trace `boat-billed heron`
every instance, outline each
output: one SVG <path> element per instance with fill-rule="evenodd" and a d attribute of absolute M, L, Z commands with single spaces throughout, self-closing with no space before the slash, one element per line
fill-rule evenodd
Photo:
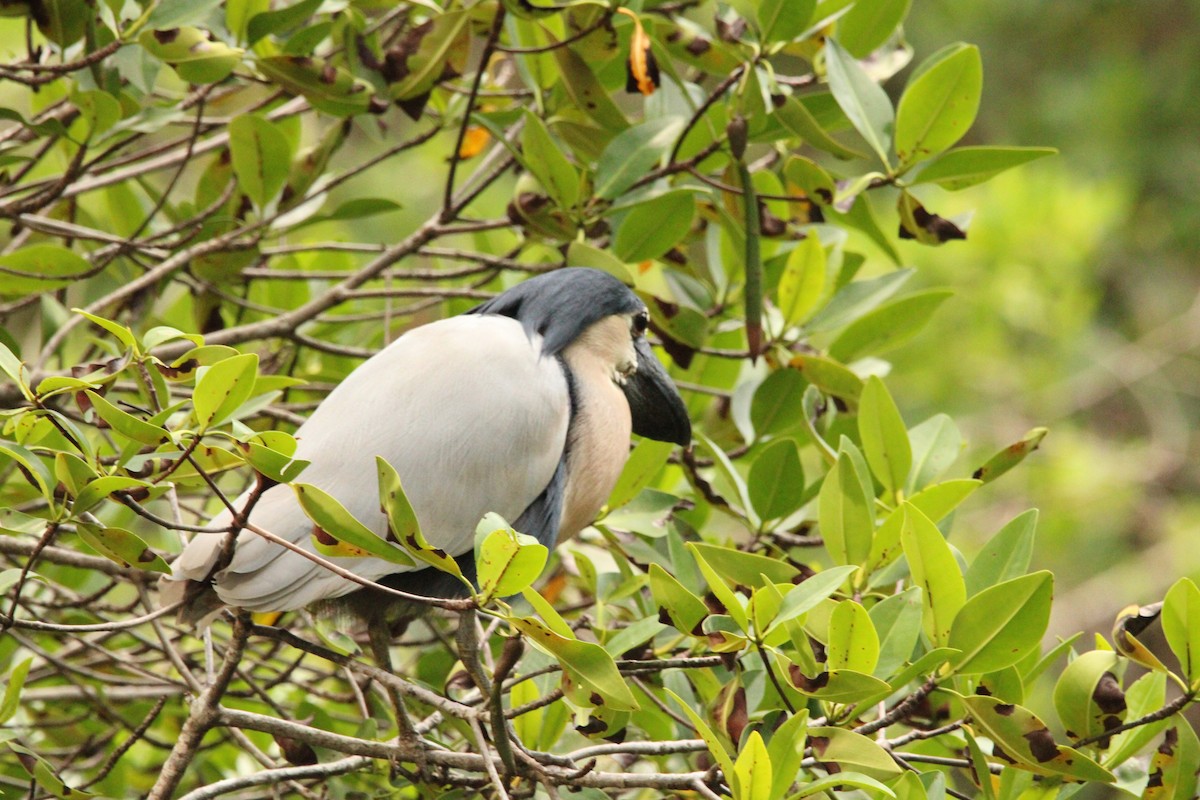
<path fill-rule="evenodd" d="M 457 557 L 466 577 L 474 578 L 473 542 L 476 526 L 486 512 L 495 512 L 548 547 L 576 534 L 594 519 L 615 484 L 628 456 L 631 433 L 684 445 L 690 442 L 690 423 L 681 398 L 644 338 L 649 318 L 644 303 L 615 277 L 590 268 L 566 268 L 531 278 L 466 313 L 412 329 L 354 370 L 298 429 L 296 458 L 311 461 L 300 479 L 327 492 L 381 536 L 388 530 L 377 492 L 375 457 L 380 455 L 396 468 L 428 542 Z M 253 611 L 287 611 L 354 592 L 363 587 L 245 529 L 221 567 L 224 534 L 197 534 L 178 557 L 163 584 L 164 601 L 185 600 L 181 619 L 195 621 L 223 604 Z M 463 586 L 447 574 L 370 557 L 334 559 L 361 577 L 423 596 L 454 596 Z M 276 485 L 263 492 L 248 517 L 256 525 L 311 551 L 313 527 L 288 485 Z M 228 528 L 232 516 L 226 511 L 211 522 L 214 529 Z"/>

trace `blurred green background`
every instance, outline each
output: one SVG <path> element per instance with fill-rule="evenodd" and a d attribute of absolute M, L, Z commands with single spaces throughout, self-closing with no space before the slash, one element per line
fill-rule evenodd
<path fill-rule="evenodd" d="M 961 39 L 981 46 L 986 84 L 980 116 L 966 143 L 1056 146 L 1061 154 L 956 195 L 940 195 L 936 211 L 946 217 L 976 209 L 967 243 L 953 242 L 935 250 L 907 243 L 901 253 L 925 285 L 951 287 L 957 292 L 918 339 L 895 353 L 891 386 L 910 424 L 940 410 L 953 415 L 970 443 L 960 467 L 967 472 L 997 448 L 1041 424 L 1052 429 L 1038 454 L 990 488 L 957 521 L 954 541 L 968 553 L 1018 511 L 1031 505 L 1041 510 L 1036 564 L 1057 573 L 1054 631 L 1109 630 L 1115 613 L 1128 604 L 1156 601 L 1178 576 L 1200 574 L 1200 469 L 1196 430 L 1200 414 L 1200 264 L 1200 206 L 1195 197 L 1200 171 L 1200 6 L 1184 2 L 1073 2 L 926 0 L 914 3 L 905 30 L 920 60 L 948 41 Z"/>

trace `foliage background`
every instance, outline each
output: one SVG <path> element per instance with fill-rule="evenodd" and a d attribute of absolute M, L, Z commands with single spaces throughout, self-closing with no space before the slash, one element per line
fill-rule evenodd
<path fill-rule="evenodd" d="M 1190 99 L 1200 87 L 1200 66 L 1190 53 L 1200 27 L 1196 5 L 1188 2 L 930 2 L 915 2 L 906 31 L 918 49 L 955 34 L 980 45 L 986 64 L 985 102 L 970 138 L 1058 146 L 1060 156 L 960 194 L 964 206 L 979 209 L 968 247 L 932 251 L 909 246 L 904 253 L 921 267 L 921 280 L 960 289 L 926 334 L 896 355 L 897 393 L 952 414 L 982 451 L 1039 423 L 1052 429 L 1037 458 L 996 490 L 1008 495 L 1008 510 L 1031 505 L 1042 510 L 1037 559 L 1060 575 L 1053 630 L 1107 630 L 1109 612 L 1095 601 L 1112 593 L 1132 602 L 1155 598 L 1173 574 L 1197 575 L 1200 563 L 1193 540 L 1200 517 L 1200 463 L 1197 353 L 1200 348 L 1199 268 L 1200 210 L 1194 190 L 1200 167 L 1200 112 Z M 984 513 L 1004 513 L 999 502 Z"/>

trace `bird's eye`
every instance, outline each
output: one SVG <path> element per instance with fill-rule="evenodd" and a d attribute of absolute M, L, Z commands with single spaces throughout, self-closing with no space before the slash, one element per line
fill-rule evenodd
<path fill-rule="evenodd" d="M 635 336 L 640 336 L 645 334 L 649 324 L 649 319 L 647 311 L 642 311 L 634 316 L 632 322 L 632 329 Z"/>

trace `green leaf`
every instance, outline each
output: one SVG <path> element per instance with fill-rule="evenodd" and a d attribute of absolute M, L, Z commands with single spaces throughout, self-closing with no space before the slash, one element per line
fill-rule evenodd
<path fill-rule="evenodd" d="M 906 490 L 910 493 L 921 490 L 940 477 L 957 459 L 963 447 L 964 440 L 954 421 L 947 414 L 937 414 L 909 430 L 909 437 L 913 453 L 913 467 L 910 473 L 910 483 Z"/>
<path fill-rule="evenodd" d="M 889 677 L 911 658 L 921 632 L 922 607 L 920 590 L 915 587 L 910 587 L 904 591 L 888 597 L 871 607 L 869 613 L 879 639 L 879 656 L 873 673 L 880 677 Z"/>
<path fill-rule="evenodd" d="M 732 491 L 736 492 L 737 497 L 729 499 L 734 500 L 743 508 L 750 508 L 747 488 L 744 481 L 724 451 L 710 439 L 701 432 L 696 431 L 697 452 L 709 456 L 713 459 L 713 465 L 719 476 Z"/>
<path fill-rule="evenodd" d="M 1047 571 L 1040 571 L 1004 582 L 984 589 L 967 600 L 955 617 L 947 645 L 962 651 L 961 656 L 951 662 L 957 673 L 991 673 L 1015 664 L 1037 649 L 1049 623 L 1053 588 L 1053 575 Z"/>
<path fill-rule="evenodd" d="M 657 564 L 651 564 L 649 570 L 651 592 L 656 604 L 666 611 L 674 626 L 681 632 L 693 635 L 701 635 L 698 628 L 700 624 L 709 613 L 702 600 L 691 592 L 681 583 Z"/>
<path fill-rule="evenodd" d="M 331 557 L 364 558 L 374 556 L 399 565 L 414 566 L 414 562 L 407 552 L 382 538 L 355 517 L 335 498 L 317 487 L 302 483 L 295 483 L 292 487 L 306 516 L 315 523 L 312 539 L 318 553 Z"/>
<path fill-rule="evenodd" d="M 815 311 L 825 291 L 827 264 L 826 253 L 814 229 L 805 236 L 788 255 L 778 284 L 777 295 L 777 305 L 787 325 L 792 326 L 801 324 Z"/>
<path fill-rule="evenodd" d="M 339 204 L 333 211 L 328 214 L 310 218 L 310 222 L 317 222 L 361 219 L 401 210 L 403 206 L 392 200 L 385 198 L 372 198 L 362 197 L 351 199 Z"/>
<path fill-rule="evenodd" d="M 55 504 L 52 501 L 54 489 L 56 483 L 45 463 L 32 452 L 19 444 L 0 441 L 0 456 L 6 456 L 12 459 L 23 468 L 21 471 L 24 478 L 38 489 L 42 496 L 53 508 Z"/>
<path fill-rule="evenodd" d="M 293 459 L 297 444 L 295 439 L 291 435 L 278 431 L 266 431 L 255 435 L 246 442 L 247 460 L 255 470 L 280 483 L 292 483 L 311 462 L 301 459 Z"/>
<path fill-rule="evenodd" d="M 827 568 L 790 589 L 784 597 L 779 609 L 772 622 L 771 627 L 773 629 L 812 610 L 836 592 L 857 569 L 854 565 Z"/>
<path fill-rule="evenodd" d="M 668 535 L 670 529 L 668 523 L 673 510 L 681 501 L 681 497 L 655 489 L 645 489 L 632 500 L 620 508 L 611 510 L 603 519 L 602 524 L 606 527 L 627 530 L 649 538 L 660 538 Z"/>
<path fill-rule="evenodd" d="M 724 576 L 711 565 L 706 558 L 704 551 L 698 550 L 696 542 L 689 542 L 685 545 L 692 553 L 703 576 L 713 595 L 741 632 L 749 632 L 749 622 L 742 602 L 739 597 L 728 585 Z M 729 550 L 721 548 L 721 556 Z"/>
<path fill-rule="evenodd" d="M 882 795 L 888 797 L 896 797 L 896 793 L 889 787 L 877 780 L 865 774 L 849 771 L 840 771 L 835 774 L 826 775 L 802 784 L 796 793 L 788 796 L 788 800 L 796 800 L 816 794 L 829 792 L 830 796 L 839 796 L 848 787 L 864 790 L 870 796 Z"/>
<path fill-rule="evenodd" d="M 908 12 L 911 0 L 875 0 L 871 2 L 856 2 L 838 22 L 836 31 L 838 40 L 850 55 L 856 58 L 865 58 L 889 39 L 899 26 Z"/>
<path fill-rule="evenodd" d="M 564 670 L 573 680 L 600 696 L 600 701 L 594 705 L 604 705 L 615 711 L 636 711 L 640 707 L 609 653 L 597 644 L 565 637 L 557 633 L 540 621 L 532 618 L 509 617 L 508 621 L 536 647 L 557 659 Z"/>
<path fill-rule="evenodd" d="M 717 736 L 712 729 L 694 709 L 677 694 L 669 689 L 665 689 L 666 694 L 670 696 L 683 711 L 709 749 L 710 753 L 717 763 L 727 780 L 732 781 L 736 772 L 734 762 L 727 747 Z"/>
<path fill-rule="evenodd" d="M 53 375 L 40 381 L 34 393 L 39 397 L 43 399 L 57 395 L 68 393 L 75 393 L 81 390 L 95 388 L 101 385 L 100 380 L 91 380 L 71 377 L 63 375 Z"/>
<path fill-rule="evenodd" d="M 818 522 L 825 546 L 835 564 L 862 564 L 868 557 L 875 528 L 873 511 L 874 495 L 862 485 L 849 453 L 843 450 L 826 476 L 818 497 Z"/>
<path fill-rule="evenodd" d="M 7 346 L 0 341 L 0 370 L 21 388 L 23 394 L 29 397 L 28 386 L 28 378 L 23 361 Z"/>
<path fill-rule="evenodd" d="M 772 734 L 767 746 L 773 773 L 770 797 L 782 799 L 795 781 L 802 762 L 809 716 L 806 709 L 799 709 L 796 713 L 783 722 Z"/>
<path fill-rule="evenodd" d="M 1161 619 L 1164 634 L 1173 652 L 1179 661 L 1184 675 L 1192 687 L 1200 686 L 1200 589 L 1189 578 L 1181 578 L 1173 585 L 1164 598 Z"/>
<path fill-rule="evenodd" d="M 225 0 L 225 16 L 226 28 L 240 41 L 246 41 L 248 21 L 258 14 L 267 11 L 270 6 L 270 0 Z"/>
<path fill-rule="evenodd" d="M 1104 734 L 1106 730 L 1122 723 L 1126 706 L 1125 699 L 1115 675 L 1119 670 L 1120 657 L 1112 650 L 1096 650 L 1082 654 L 1069 663 L 1056 682 L 1053 695 L 1054 706 L 1068 737 L 1079 739 Z"/>
<path fill-rule="evenodd" d="M 684 121 L 676 117 L 657 117 L 624 130 L 610 141 L 600 156 L 595 173 L 593 194 L 600 199 L 612 200 L 620 196 L 668 153 L 684 126 Z"/>
<path fill-rule="evenodd" d="M 301 95 L 316 109 L 335 116 L 346 117 L 365 112 L 369 108 L 372 94 L 370 83 L 353 76 L 350 72 L 323 59 L 304 56 L 278 55 L 257 58 L 256 68 L 267 78 L 291 93 Z"/>
<path fill-rule="evenodd" d="M 803 33 L 811 18 L 816 5 L 816 0 L 760 0 L 757 9 L 757 18 L 761 41 L 765 43 L 784 42 L 791 41 Z"/>
<path fill-rule="evenodd" d="M 567 252 L 567 263 L 576 266 L 591 267 L 608 273 L 627 285 L 632 287 L 635 283 L 634 278 L 626 265 L 607 250 L 595 247 L 583 241 L 576 240 L 569 244 Z"/>
<path fill-rule="evenodd" d="M 903 269 L 887 273 L 874 278 L 855 281 L 840 288 L 833 297 L 812 319 L 807 327 L 811 332 L 836 330 L 845 327 L 879 306 L 897 292 L 915 271 L 911 269 Z"/>
<path fill-rule="evenodd" d="M 548 557 L 548 549 L 531 536 L 516 532 L 498 515 L 490 513 L 481 520 L 479 531 L 488 530 L 476 554 L 477 574 L 480 602 L 485 603 L 496 597 L 505 597 L 520 593 L 531 585 L 542 572 Z"/>
<path fill-rule="evenodd" d="M 1037 509 L 1030 509 L 1008 522 L 984 547 L 971 563 L 965 577 L 968 594 L 974 595 L 989 587 L 1024 574 L 1031 560 L 1038 514 Z"/>
<path fill-rule="evenodd" d="M 981 695 L 969 695 L 961 698 L 979 730 L 1002 748 L 1007 755 L 1034 772 L 1043 775 L 1063 775 L 1082 780 L 1112 783 L 1115 779 L 1113 775 L 1090 758 L 1076 750 L 1056 743 L 1045 723 L 1030 711 L 1022 706 L 1004 703 L 998 698 Z"/>
<path fill-rule="evenodd" d="M 240 115 L 229 123 L 230 149 L 233 167 L 241 189 L 260 209 L 276 197 L 286 183 L 290 166 L 290 147 L 287 139 L 275 124 L 261 117 L 253 115 Z"/>
<path fill-rule="evenodd" d="M 829 622 L 829 639 L 827 643 L 827 669 L 832 671 L 843 669 L 869 674 L 875 670 L 880 652 L 880 644 L 877 632 L 868 611 L 859 603 L 849 599 L 836 604 Z"/>
<path fill-rule="evenodd" d="M 665 193 L 628 207 L 623 220 L 616 232 L 612 245 L 613 253 L 624 262 L 633 263 L 660 257 L 685 238 L 691 228 L 695 213 L 695 200 L 690 190 L 679 190 Z"/>
<path fill-rule="evenodd" d="M 841 212 L 840 222 L 845 226 L 861 232 L 874 244 L 887 255 L 894 265 L 901 266 L 902 260 L 891 236 L 883 232 L 869 196 L 865 193 L 855 196 L 848 210 L 841 211 L 845 207 L 839 202 L 833 209 Z"/>
<path fill-rule="evenodd" d="M 37 244 L 23 247 L 12 252 L 0 255 L 0 295 L 11 296 L 36 294 L 54 291 L 70 285 L 75 281 L 83 278 L 93 270 L 87 260 L 72 251 L 57 245 Z"/>
<path fill-rule="evenodd" d="M 862 153 L 846 146 L 832 137 L 822 126 L 806 105 L 793 96 L 787 98 L 783 105 L 774 110 L 773 115 L 785 128 L 808 144 L 817 149 L 844 160 L 863 157 Z"/>
<path fill-rule="evenodd" d="M 121 119 L 121 106 L 117 99 L 107 92 L 98 90 L 75 91 L 70 98 L 80 111 L 81 115 L 87 122 L 89 138 L 98 136 L 108 130 Z"/>
<path fill-rule="evenodd" d="M 577 638 L 571 628 L 552 605 L 539 593 L 528 587 L 522 592 L 523 596 L 546 625 L 553 631 L 563 637 L 569 639 Z"/>
<path fill-rule="evenodd" d="M 2 701 L 0 701 L 0 725 L 7 723 L 16 713 L 19 707 L 20 695 L 32 663 L 32 656 L 21 661 L 9 673 Z"/>
<path fill-rule="evenodd" d="M 178 339 L 183 339 L 189 341 L 196 346 L 201 346 L 205 343 L 202 335 L 184 332 L 170 326 L 161 325 L 150 328 L 142 337 L 142 342 L 145 349 L 149 351 L 166 342 Z"/>
<path fill-rule="evenodd" d="M 55 474 L 66 493 L 70 495 L 75 495 L 87 484 L 99 477 L 89 463 L 82 458 L 65 452 L 57 452 L 55 456 Z M 93 505 L 98 501 L 93 497 Z"/>
<path fill-rule="evenodd" d="M 411 556 L 440 570 L 455 576 L 465 584 L 469 585 L 454 557 L 443 550 L 432 546 L 424 536 L 417 516 L 403 489 L 399 474 L 383 457 L 376 455 L 378 487 L 381 503 L 389 524 L 389 540 L 398 543 L 406 549 Z"/>
<path fill-rule="evenodd" d="M 147 422 L 119 408 L 102 396 L 88 389 L 85 393 L 97 415 L 115 431 L 125 437 L 146 445 L 157 445 L 169 440 L 169 433 L 161 427 Z"/>
<path fill-rule="evenodd" d="M 200 430 L 204 431 L 227 420 L 250 396 L 254 386 L 258 364 L 258 354 L 251 353 L 229 357 L 208 367 L 197 382 L 193 395 L 194 412 Z"/>
<path fill-rule="evenodd" d="M 769 754 L 759 732 L 755 729 L 750 734 L 737 758 L 734 767 L 734 797 L 738 800 L 771 800 L 770 794 L 773 772 Z"/>
<path fill-rule="evenodd" d="M 71 787 L 64 783 L 47 761 L 33 751 L 26 748 L 14 742 L 8 742 L 8 747 L 18 754 L 18 760 L 26 771 L 36 782 L 41 789 L 60 800 L 87 800 L 97 795 Z"/>
<path fill-rule="evenodd" d="M 751 465 L 748 482 L 748 490 L 752 507 L 763 521 L 784 518 L 799 508 L 804 499 L 804 474 L 795 443 L 785 437 L 768 444 L 757 456 Z"/>
<path fill-rule="evenodd" d="M 973 730 L 968 728 L 964 730 L 963 734 L 967 744 L 966 748 L 972 774 L 972 779 L 981 789 L 984 800 L 997 800 L 994 782 L 989 763 L 977 739 Z M 993 742 L 993 752 L 998 748 Z"/>
<path fill-rule="evenodd" d="M 889 163 L 888 157 L 895 118 L 891 103 L 883 89 L 871 79 L 854 58 L 834 39 L 827 39 L 825 46 L 825 54 L 829 85 L 835 99 L 855 128 L 864 138 L 885 165 Z"/>
<path fill-rule="evenodd" d="M 580 181 L 578 173 L 551 137 L 542 119 L 527 111 L 525 115 L 525 127 L 522 140 L 522 148 L 525 165 L 546 191 L 548 195 L 560 209 L 572 209 L 579 200 Z"/>
<path fill-rule="evenodd" d="M 923 622 L 925 633 L 936 646 L 948 645 L 952 624 L 966 600 L 965 585 L 952 551 L 935 524 L 911 503 L 905 503 L 903 522 L 900 535 L 903 551 L 908 561 L 914 584 L 924 591 L 924 607 Z"/>
<path fill-rule="evenodd" d="M 757 587 L 762 586 L 764 582 L 788 584 L 797 578 L 799 571 L 792 565 L 779 559 L 701 542 L 694 542 L 687 545 L 691 550 L 706 561 L 718 575 L 738 586 Z"/>
<path fill-rule="evenodd" d="M 903 492 L 912 465 L 912 453 L 907 431 L 899 411 L 887 388 L 877 376 L 871 376 L 866 381 L 859 401 L 858 424 L 863 451 L 871 470 L 887 490 L 895 495 Z"/>
<path fill-rule="evenodd" d="M 927 183 L 935 183 L 947 190 L 956 191 L 985 182 L 1000 173 L 1044 157 L 1057 154 L 1056 148 L 1024 147 L 981 147 L 964 147 L 946 151 L 932 160 L 925 163 L 917 174 L 908 182 L 912 185 Z"/>
<path fill-rule="evenodd" d="M 271 11 L 265 11 L 255 14 L 249 18 L 246 28 L 246 43 L 251 45 L 268 35 L 282 32 L 295 27 L 308 20 L 320 6 L 323 0 L 301 0 L 295 4 Z"/>
<path fill-rule="evenodd" d="M 857 772 L 877 780 L 888 781 L 899 776 L 901 769 L 882 747 L 870 738 L 842 728 L 832 727 L 813 727 L 808 731 L 814 757 L 821 763 L 835 763 L 848 772 Z"/>
<path fill-rule="evenodd" d="M 162 557 L 147 546 L 143 540 L 131 532 L 118 527 L 103 527 L 86 524 L 77 524 L 77 532 L 81 540 L 98 553 L 121 565 L 158 573 L 171 573 L 170 567 Z"/>
<path fill-rule="evenodd" d="M 968 479 L 954 479 L 929 486 L 909 498 L 911 503 L 934 522 L 939 522 L 951 512 L 981 485 L 979 481 Z"/>
<path fill-rule="evenodd" d="M 902 165 L 923 160 L 948 149 L 963 136 L 973 123 L 978 110 L 982 89 L 982 64 L 978 48 L 973 45 L 957 44 L 939 50 L 914 73 L 899 102 L 895 125 L 896 153 Z"/>
<path fill-rule="evenodd" d="M 225 79 L 241 62 L 243 50 L 231 47 L 213 38 L 211 33 L 192 27 L 184 27 L 144 31 L 138 38 L 139 44 L 151 55 L 170 65 L 184 82 L 200 84 L 215 83 Z"/>
<path fill-rule="evenodd" d="M 845 401 L 846 405 L 853 407 L 858 402 L 863 386 L 861 379 L 850 369 L 835 360 L 815 355 L 797 355 L 789 362 L 789 366 L 798 369 L 807 380 L 825 393 Z"/>
<path fill-rule="evenodd" d="M 953 290 L 935 289 L 913 293 L 885 304 L 865 314 L 846 327 L 830 345 L 829 354 L 845 363 L 866 355 L 879 355 L 909 341 L 923 329 L 943 302 L 953 295 Z"/>
<path fill-rule="evenodd" d="M 779 369 L 773 371 L 755 388 L 750 407 L 750 418 L 756 437 L 760 438 L 790 431 L 804 424 L 801 402 L 808 383 L 798 369 Z"/>
<path fill-rule="evenodd" d="M 608 498 L 607 505 L 610 510 L 623 506 L 632 500 L 649 485 L 665 465 L 675 446 L 672 442 L 662 442 L 644 438 L 639 440 L 631 452 L 619 478 Z"/>
<path fill-rule="evenodd" d="M 37 5 L 37 12 L 28 14 L 36 21 L 39 31 L 49 40 L 64 49 L 81 39 L 88 30 L 88 21 L 94 14 L 90 5 L 86 0 L 44 0 Z M 6 16 L 12 15 L 10 11 Z"/>
<path fill-rule="evenodd" d="M 837 189 L 834 179 L 824 168 L 808 158 L 792 154 L 785 163 L 784 174 L 788 182 L 799 188 L 808 198 L 821 205 L 828 205 L 832 203 Z M 816 233 L 815 229 L 807 234 L 811 236 Z"/>
<path fill-rule="evenodd" d="M 148 488 L 153 485 L 141 480 L 121 475 L 105 475 L 90 482 L 80 490 L 72 506 L 73 513 L 77 515 L 89 510 L 98 504 L 114 492 L 138 488 Z"/>
<path fill-rule="evenodd" d="M 1019 464 L 1030 454 L 1036 450 L 1049 430 L 1041 426 L 1031 430 L 1020 440 L 1002 450 L 993 456 L 972 474 L 973 478 L 989 483 Z"/>
<path fill-rule="evenodd" d="M 563 85 L 574 109 L 580 110 L 601 126 L 607 136 L 623 131 L 629 127 L 628 121 L 608 92 L 596 77 L 588 63 L 571 47 L 557 47 L 552 51 L 561 74 Z M 597 195 L 610 200 L 621 193 L 622 189 L 609 194 Z M 675 133 L 682 130 L 683 120 L 676 120 L 679 127 Z M 599 187 L 599 169 L 595 183 Z"/>

